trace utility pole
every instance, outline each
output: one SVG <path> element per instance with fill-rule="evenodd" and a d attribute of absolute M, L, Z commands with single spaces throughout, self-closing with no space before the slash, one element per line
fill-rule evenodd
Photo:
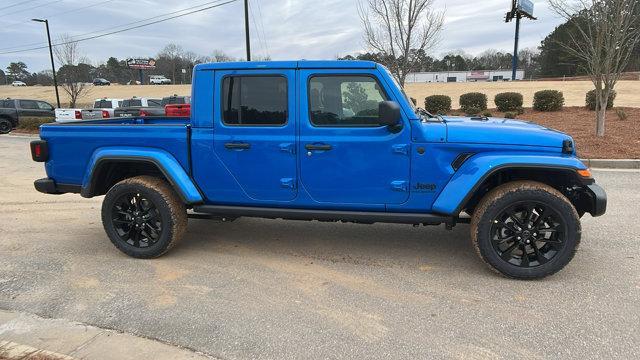
<path fill-rule="evenodd" d="M 244 8 L 245 26 L 246 48 L 246 55 L 247 61 L 251 61 L 250 41 L 249 26 L 249 17 L 248 0 L 244 0 Z"/>
<path fill-rule="evenodd" d="M 56 96 L 57 106 L 59 109 L 61 107 L 58 89 L 57 80 L 54 61 L 49 27 L 47 19 L 32 19 L 32 21 L 38 22 L 45 23 L 48 41 L 50 56 L 51 63 L 53 75 L 53 79 L 55 91 Z"/>

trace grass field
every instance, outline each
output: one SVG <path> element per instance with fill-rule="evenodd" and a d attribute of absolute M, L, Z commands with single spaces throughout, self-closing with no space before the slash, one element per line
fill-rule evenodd
<path fill-rule="evenodd" d="M 458 99 L 461 94 L 468 92 L 481 92 L 487 94 L 489 101 L 489 108 L 493 107 L 493 97 L 499 92 L 513 91 L 522 93 L 525 101 L 525 107 L 531 107 L 534 93 L 539 90 L 550 89 L 563 91 L 567 106 L 584 106 L 585 93 L 593 88 L 589 81 L 524 81 L 522 82 L 490 82 L 468 83 L 440 83 L 406 84 L 406 90 L 409 95 L 418 100 L 418 104 L 422 106 L 425 96 L 439 94 L 451 96 L 454 108 L 459 108 Z M 161 97 L 175 94 L 180 95 L 190 95 L 190 85 L 166 85 L 162 86 L 142 85 L 127 86 L 123 85 L 111 85 L 113 86 L 91 87 L 90 93 L 79 102 L 80 107 L 89 107 L 95 98 L 126 98 L 134 96 L 145 97 Z M 0 98 L 28 98 L 44 100 L 54 104 L 55 98 L 53 87 L 34 86 L 30 87 L 15 87 L 3 85 L 0 89 Z M 614 105 L 621 107 L 640 107 L 640 81 L 621 81 L 617 87 L 618 95 Z M 60 88 L 63 106 L 68 105 L 68 98 Z"/>

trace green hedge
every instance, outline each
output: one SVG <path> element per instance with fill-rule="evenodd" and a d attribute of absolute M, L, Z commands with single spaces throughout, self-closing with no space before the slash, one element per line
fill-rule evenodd
<path fill-rule="evenodd" d="M 500 93 L 495 96 L 494 101 L 498 110 L 502 112 L 508 112 L 515 111 L 523 106 L 523 95 L 519 93 L 513 92 L 503 92 L 505 93 Z"/>
<path fill-rule="evenodd" d="M 462 110 L 466 113 L 470 113 L 470 110 L 475 110 L 479 109 L 479 111 L 483 111 L 487 109 L 487 97 L 484 93 L 472 92 L 471 93 L 467 93 L 460 96 L 460 106 Z"/>
<path fill-rule="evenodd" d="M 54 118 L 32 117 L 20 117 L 18 122 L 17 129 L 30 130 L 39 130 L 40 125 L 54 122 L 55 120 Z"/>
<path fill-rule="evenodd" d="M 448 113 L 451 109 L 452 100 L 449 96 L 443 95 L 433 95 L 425 98 L 424 102 L 425 110 L 433 114 L 444 114 Z"/>
<path fill-rule="evenodd" d="M 563 108 L 565 100 L 562 92 L 555 90 L 543 90 L 535 93 L 533 107 L 535 110 L 547 112 L 555 111 L 559 111 Z"/>
<path fill-rule="evenodd" d="M 589 110 L 594 111 L 596 110 L 596 97 L 595 90 L 590 90 L 592 91 L 587 92 L 585 99 L 586 106 Z M 609 95 L 607 107 L 606 109 L 608 110 L 613 108 L 615 99 L 617 95 L 616 91 L 612 91 Z"/>

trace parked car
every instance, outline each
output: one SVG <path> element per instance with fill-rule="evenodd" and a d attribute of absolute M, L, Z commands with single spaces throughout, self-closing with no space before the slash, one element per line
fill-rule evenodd
<path fill-rule="evenodd" d="M 571 136 L 530 122 L 493 118 L 435 116 L 414 107 L 387 69 L 370 61 L 301 61 L 197 64 L 192 94 L 197 105 L 189 118 L 138 118 L 42 125 L 39 139 L 31 143 L 33 160 L 46 163 L 47 177 L 35 181 L 35 189 L 48 194 L 79 193 L 84 197 L 105 196 L 102 206 L 102 223 L 113 245 L 129 256 L 140 258 L 159 257 L 175 245 L 184 236 L 188 217 L 234 219 L 242 216 L 287 219 L 354 222 L 368 224 L 377 222 L 452 226 L 469 223 L 472 243 L 480 258 L 495 270 L 511 278 L 529 279 L 544 277 L 560 270 L 572 260 L 581 238 L 580 216 L 601 216 L 606 210 L 606 195 L 577 156 Z"/>
<path fill-rule="evenodd" d="M 82 113 L 83 109 L 79 108 L 55 108 L 55 121 L 62 123 L 67 122 L 71 122 L 83 120 L 82 117 Z"/>
<path fill-rule="evenodd" d="M 11 85 L 14 86 L 27 86 L 26 83 L 25 83 L 21 81 L 13 81 Z"/>
<path fill-rule="evenodd" d="M 189 117 L 191 113 L 191 104 L 169 104 L 165 106 L 165 115 L 168 117 Z"/>
<path fill-rule="evenodd" d="M 172 104 L 190 104 L 191 97 L 187 96 L 182 96 L 172 95 L 174 96 L 165 97 L 160 100 L 156 99 L 136 98 L 123 101 L 122 106 L 114 112 L 115 117 L 125 117 L 148 116 L 165 116 L 166 113 L 165 106 Z"/>
<path fill-rule="evenodd" d="M 167 85 L 172 83 L 172 81 L 164 76 L 162 75 L 153 75 L 151 76 L 150 77 L 150 84 L 153 85 Z"/>
<path fill-rule="evenodd" d="M 89 120 L 102 119 L 114 117 L 114 110 L 119 107 L 123 100 L 121 99 L 116 99 L 104 98 L 102 99 L 96 99 L 94 103 L 94 107 L 91 109 L 86 109 L 81 111 L 81 116 L 82 120 Z"/>
<path fill-rule="evenodd" d="M 54 117 L 54 107 L 48 103 L 40 100 L 22 99 L 13 99 L 7 98 L 0 101 L 0 134 L 4 134 L 8 133 L 17 126 L 21 117 Z"/>
<path fill-rule="evenodd" d="M 94 79 L 93 80 L 93 85 L 96 86 L 109 86 L 111 85 L 110 81 L 107 80 L 103 78 L 96 78 Z"/>

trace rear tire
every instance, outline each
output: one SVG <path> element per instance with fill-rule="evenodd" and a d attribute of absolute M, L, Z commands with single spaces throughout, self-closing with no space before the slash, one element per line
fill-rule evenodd
<path fill-rule="evenodd" d="M 112 187 L 106 194 L 102 207 L 102 220 L 104 228 L 112 243 L 125 254 L 135 258 L 153 258 L 161 256 L 173 247 L 183 236 L 186 230 L 187 222 L 186 208 L 184 204 L 171 186 L 161 179 L 149 176 L 138 176 L 121 181 Z"/>
<path fill-rule="evenodd" d="M 494 270 L 507 277 L 521 279 L 534 279 L 541 278 L 554 274 L 566 266 L 574 256 L 580 243 L 581 231 L 579 216 L 571 202 L 557 190 L 545 184 L 532 181 L 516 181 L 499 186 L 488 193 L 479 203 L 474 212 L 471 222 L 471 237 L 473 245 L 481 259 Z"/>
<path fill-rule="evenodd" d="M 0 118 L 0 134 L 5 134 L 9 133 L 13 129 L 13 125 L 12 124 L 9 120 L 4 118 Z"/>

